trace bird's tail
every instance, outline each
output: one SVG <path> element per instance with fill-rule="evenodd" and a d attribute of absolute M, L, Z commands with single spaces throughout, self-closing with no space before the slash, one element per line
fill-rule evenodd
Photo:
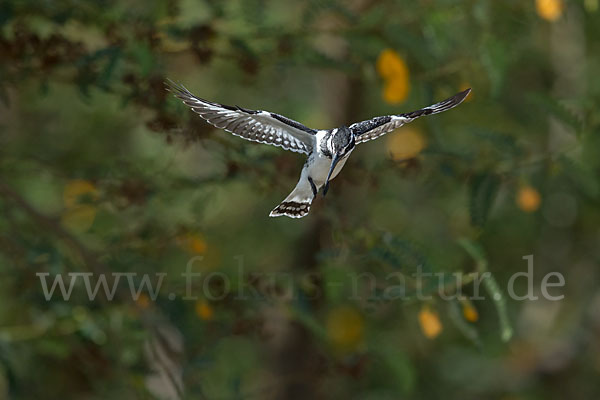
<path fill-rule="evenodd" d="M 269 215 L 270 217 L 287 216 L 293 218 L 301 218 L 308 215 L 312 199 L 304 202 L 286 201 L 285 200 L 272 210 Z"/>
<path fill-rule="evenodd" d="M 301 218 L 308 215 L 314 196 L 309 182 L 305 179 L 302 179 L 297 185 L 293 191 L 276 207 L 270 212 L 269 216 L 272 217 L 285 216 L 293 218 Z"/>

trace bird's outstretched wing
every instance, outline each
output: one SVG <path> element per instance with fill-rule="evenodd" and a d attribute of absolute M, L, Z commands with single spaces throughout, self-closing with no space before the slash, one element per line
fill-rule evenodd
<path fill-rule="evenodd" d="M 238 106 L 228 106 L 212 102 L 196 97 L 184 87 L 170 81 L 166 83 L 167 90 L 172 92 L 195 112 L 209 123 L 218 128 L 223 129 L 245 139 L 281 147 L 286 150 L 308 154 L 312 151 L 314 138 L 316 131 L 284 116 L 266 111 L 246 109 Z"/>
<path fill-rule="evenodd" d="M 356 138 L 356 144 L 362 143 L 367 141 L 372 140 L 392 131 L 401 126 L 412 121 L 417 118 L 424 115 L 429 115 L 439 113 L 450 109 L 460 104 L 467 96 L 472 89 L 467 89 L 443 101 L 416 111 L 397 115 L 381 116 L 353 124 L 349 127 L 353 132 Z"/>

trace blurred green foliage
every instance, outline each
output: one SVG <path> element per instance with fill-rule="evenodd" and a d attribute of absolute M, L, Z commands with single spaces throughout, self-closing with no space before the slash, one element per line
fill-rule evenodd
<path fill-rule="evenodd" d="M 115 398 L 298 399 L 497 398 L 505 399 L 598 398 L 600 366 L 599 213 L 600 187 L 600 15 L 597 1 L 315 0 L 291 1 L 244 0 L 70 1 L 5 0 L 0 5 L 0 374 L 0 398 Z M 335 182 L 326 200 L 317 199 L 307 219 L 267 218 L 268 212 L 293 188 L 304 160 L 298 155 L 244 141 L 209 126 L 164 90 L 166 77 L 182 83 L 199 96 L 219 102 L 281 113 L 314 128 L 328 128 L 380 115 L 410 111 L 440 100 L 466 86 L 474 88 L 470 99 L 455 110 L 418 121 L 388 136 L 410 131 L 428 145 L 403 161 L 392 154 L 406 143 L 385 138 L 360 146 Z M 123 284 L 112 301 L 101 295 L 89 302 L 82 283 L 77 284 L 69 301 L 45 299 L 37 273 L 64 274 L 167 273 L 156 299 L 145 293 L 132 298 Z M 554 270 L 566 276 L 563 301 L 514 301 L 504 296 L 509 276 L 528 268 L 524 256 L 534 254 L 536 291 L 544 275 Z M 419 301 L 412 275 L 420 268 L 427 273 L 462 273 L 468 295 L 474 272 L 492 272 L 484 286 L 486 301 L 443 301 L 434 275 L 423 288 L 434 299 Z M 410 91 L 402 104 L 385 103 L 376 64 L 383 50 L 392 48 L 408 66 Z M 398 273 L 407 280 L 407 301 L 385 298 L 389 275 Z M 185 299 L 188 288 L 181 275 L 195 256 L 193 270 L 202 274 L 192 287 L 199 300 Z M 455 292 L 452 280 L 444 282 L 442 292 Z M 521 279 L 516 292 L 527 289 Z"/>

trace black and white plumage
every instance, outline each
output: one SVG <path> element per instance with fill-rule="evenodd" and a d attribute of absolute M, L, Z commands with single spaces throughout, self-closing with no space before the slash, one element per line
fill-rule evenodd
<path fill-rule="evenodd" d="M 208 101 L 195 96 L 184 87 L 173 83 L 167 83 L 167 89 L 213 126 L 223 129 L 245 139 L 281 147 L 286 150 L 304 153 L 308 156 L 301 173 L 300 179 L 292 192 L 268 215 L 272 217 L 281 216 L 300 218 L 308 214 L 312 201 L 322 187 L 324 196 L 328 192 L 329 181 L 337 176 L 356 145 L 380 137 L 421 116 L 439 113 L 450 109 L 461 103 L 470 94 L 471 88 L 463 91 L 443 101 L 416 111 L 402 114 L 377 117 L 350 125 L 327 130 L 318 130 L 309 128 L 298 122 L 281 115 L 261 110 L 252 110 L 237 106 L 228 106 Z"/>
<path fill-rule="evenodd" d="M 312 153 L 312 138 L 317 131 L 281 115 L 259 110 L 250 110 L 238 106 L 232 107 L 204 100 L 196 97 L 182 86 L 171 84 L 167 87 L 187 105 L 209 123 L 218 128 L 223 129 L 245 139 L 281 147 L 286 150 L 308 154 Z"/>

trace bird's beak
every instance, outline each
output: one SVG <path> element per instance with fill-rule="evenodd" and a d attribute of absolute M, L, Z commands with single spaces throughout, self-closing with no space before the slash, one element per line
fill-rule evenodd
<path fill-rule="evenodd" d="M 331 166 L 324 185 L 323 191 L 323 195 L 324 197 L 327 193 L 329 186 L 329 181 L 337 163 L 341 160 L 341 157 L 337 154 L 333 157 L 332 161 Z"/>

